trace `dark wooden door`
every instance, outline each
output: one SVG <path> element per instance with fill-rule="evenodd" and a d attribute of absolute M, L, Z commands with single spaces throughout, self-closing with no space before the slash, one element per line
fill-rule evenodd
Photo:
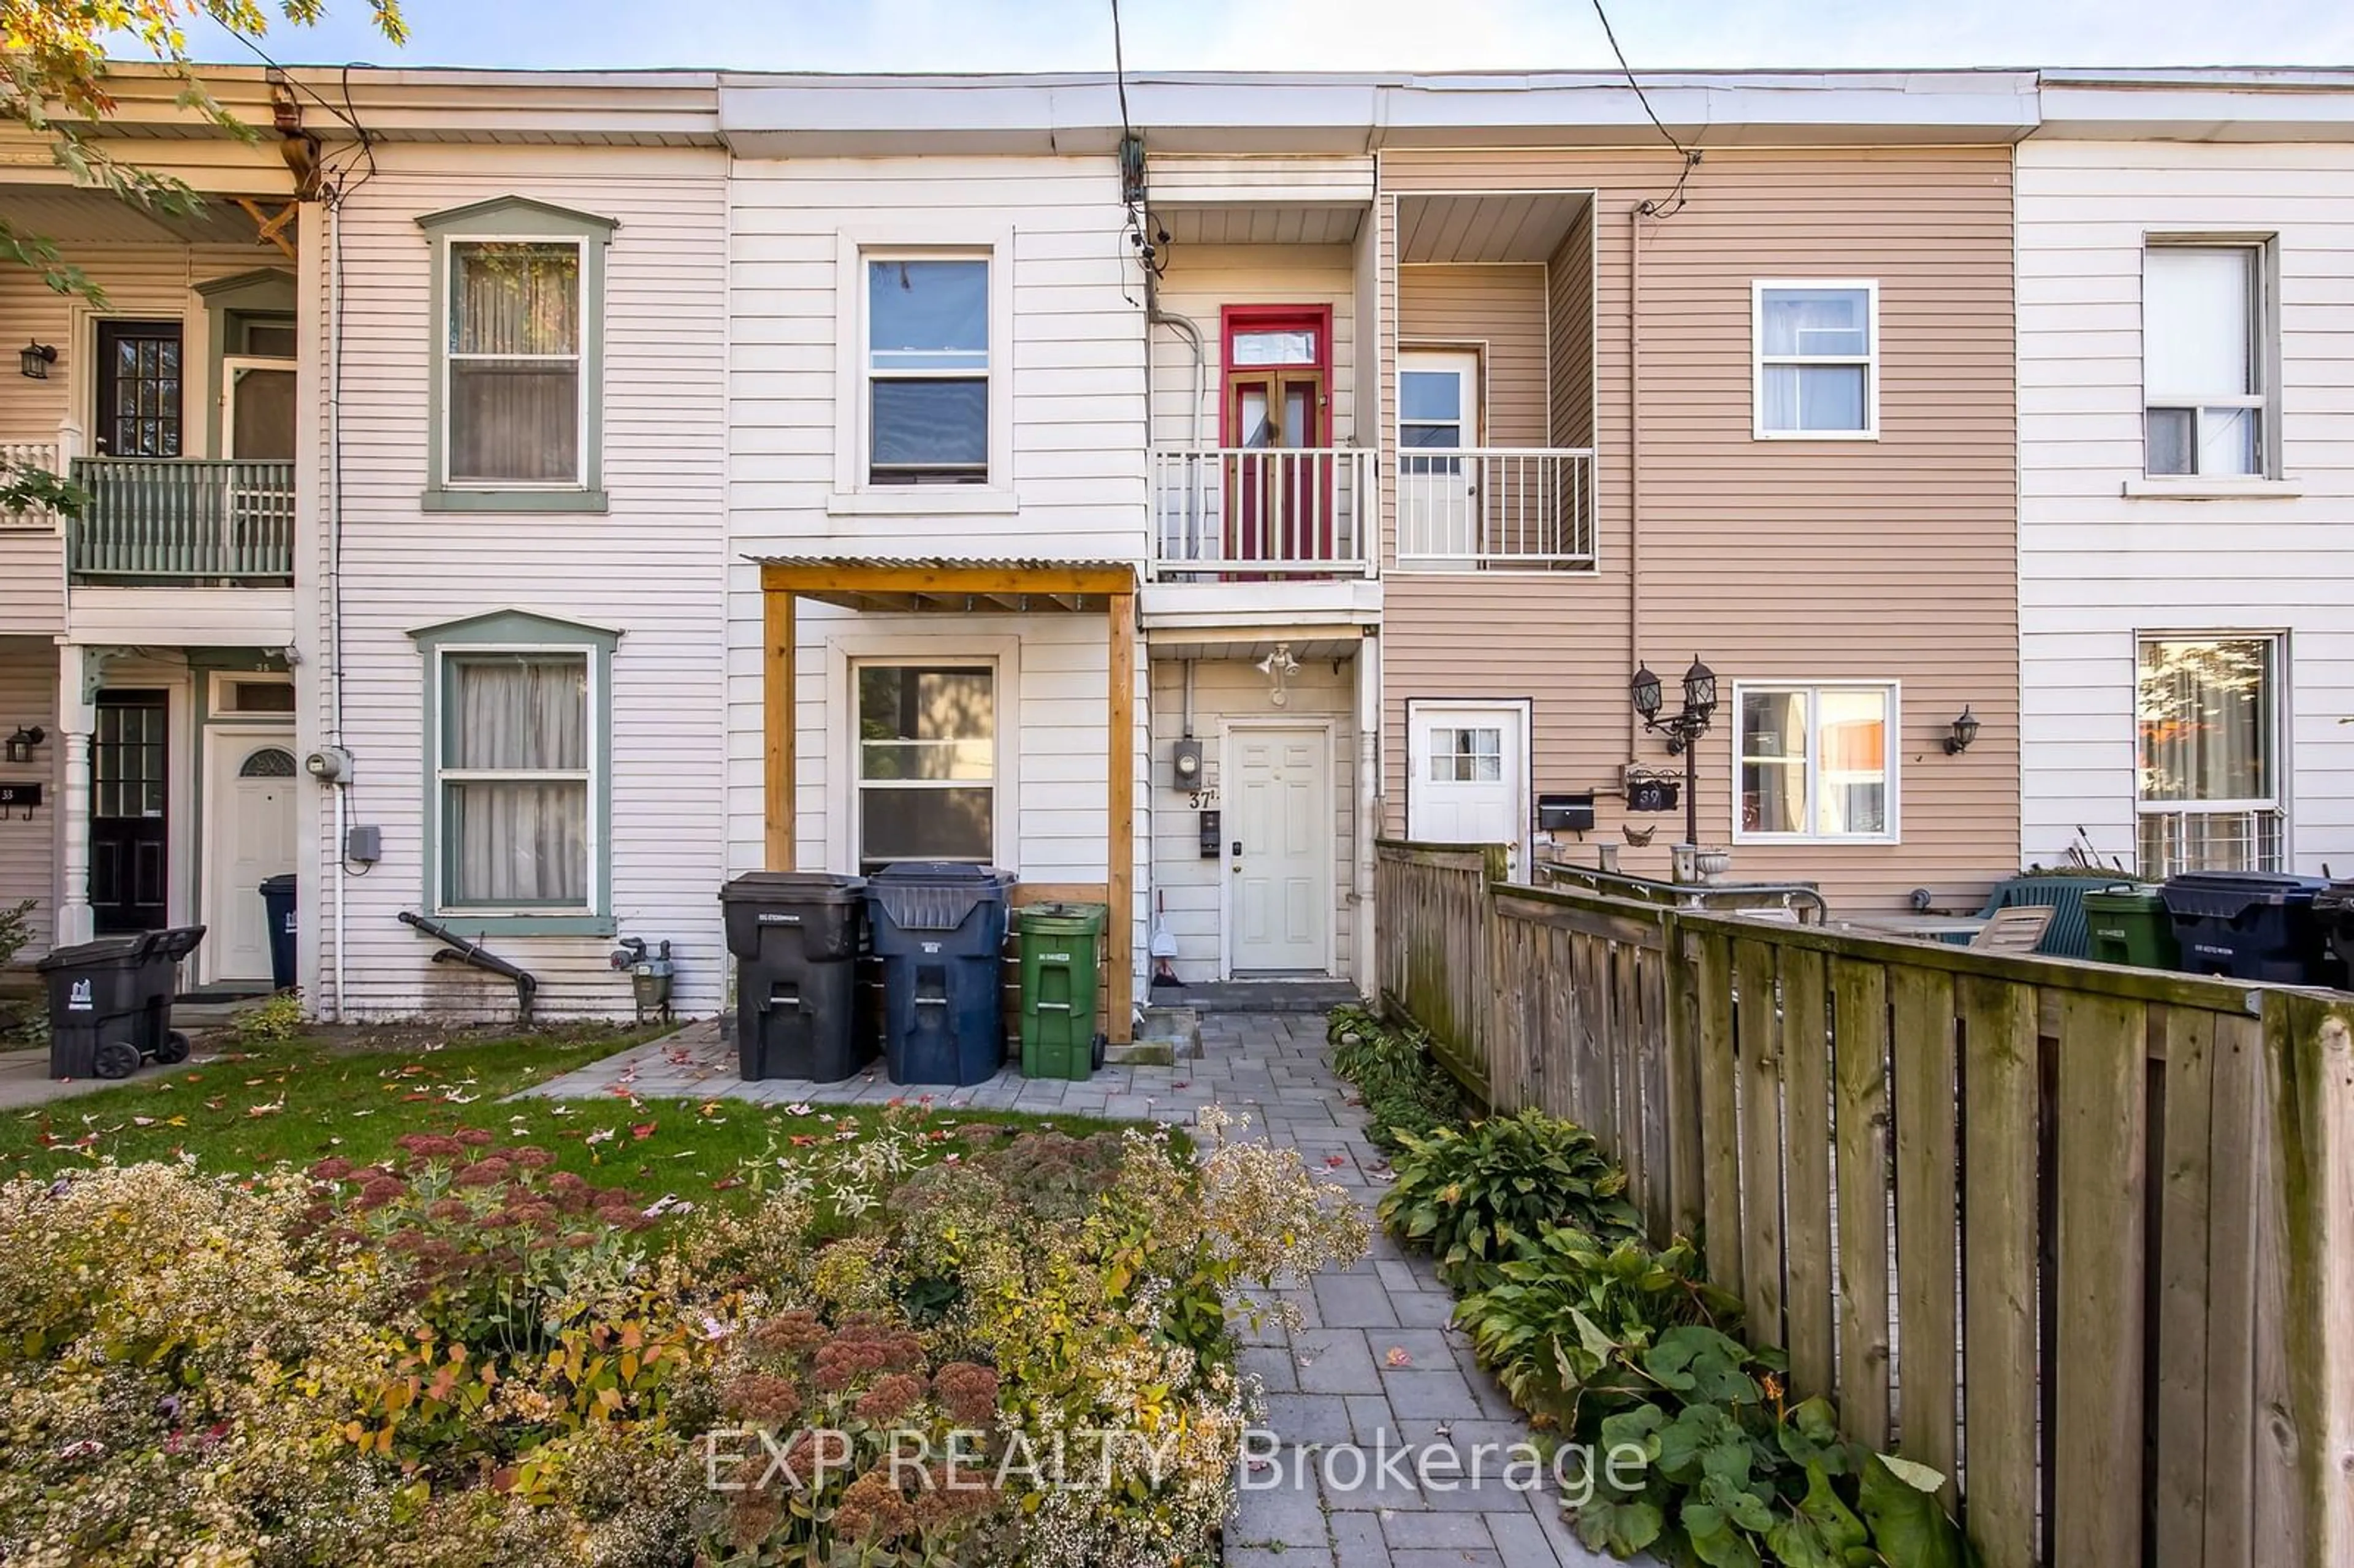
<path fill-rule="evenodd" d="M 105 456 L 175 458 L 182 454 L 182 324 L 166 321 L 103 321 L 98 324 L 97 431 L 98 450 Z"/>
<path fill-rule="evenodd" d="M 98 697 L 90 764 L 92 789 L 90 899 L 98 933 L 156 930 L 166 924 L 169 836 L 165 694 L 156 690 L 102 691 Z"/>

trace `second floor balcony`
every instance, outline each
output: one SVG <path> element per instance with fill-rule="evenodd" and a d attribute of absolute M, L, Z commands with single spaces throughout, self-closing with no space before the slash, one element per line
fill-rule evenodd
<path fill-rule="evenodd" d="M 1357 448 L 1156 448 L 1152 454 L 1153 532 L 1151 574 L 1161 580 L 1241 581 L 1366 576 L 1373 572 L 1379 518 L 1378 453 Z"/>
<path fill-rule="evenodd" d="M 1421 447 L 1403 450 L 1397 458 L 1395 564 L 1399 570 L 1414 572 L 1495 570 L 1573 571 L 1590 569 L 1596 560 L 1593 495 L 1594 453 L 1590 449 L 1488 448 L 1441 450 Z"/>
<path fill-rule="evenodd" d="M 79 514 L 66 520 L 66 565 L 69 582 L 116 586 L 284 586 L 292 583 L 296 510 L 294 464 L 291 460 L 88 457 L 73 460 L 70 477 L 87 496 Z"/>

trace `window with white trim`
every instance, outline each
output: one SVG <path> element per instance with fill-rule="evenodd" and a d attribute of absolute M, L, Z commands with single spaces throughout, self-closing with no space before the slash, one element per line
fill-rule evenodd
<path fill-rule="evenodd" d="M 1878 378 L 1877 283 L 1872 281 L 1756 281 L 1753 286 L 1755 376 L 1755 435 L 1760 439 L 1858 439 L 1876 436 Z"/>
<path fill-rule="evenodd" d="M 454 647 L 439 652 L 440 711 L 437 776 L 440 867 L 439 906 L 446 909 L 588 914 L 595 910 L 598 758 L 592 652 L 578 648 L 483 650 Z"/>
<path fill-rule="evenodd" d="M 2274 419 L 2267 386 L 2271 339 L 2263 246 L 2151 243 L 2145 253 L 2143 314 L 2146 471 L 2150 476 L 2261 477 L 2271 472 Z"/>
<path fill-rule="evenodd" d="M 2285 825 L 2279 783 L 2278 675 L 2282 641 L 2273 635 L 2144 638 L 2138 641 L 2137 715 L 2139 757 L 2137 798 L 2139 867 L 2143 876 L 2161 877 L 2190 871 L 2279 871 L 2283 864 Z"/>
<path fill-rule="evenodd" d="M 1739 685 L 1735 692 L 1735 736 L 1738 807 L 1735 839 L 1892 841 L 1896 834 L 1896 689 L 1893 684 L 1845 683 L 1813 685 Z"/>
<path fill-rule="evenodd" d="M 1486 782 L 1501 780 L 1501 729 L 1489 726 L 1437 726 L 1430 730 L 1429 751 L 1430 778 L 1434 782 Z"/>
<path fill-rule="evenodd" d="M 991 417 L 991 260 L 987 256 L 868 255 L 864 256 L 867 479 L 873 485 L 983 484 L 990 479 Z"/>
<path fill-rule="evenodd" d="M 858 855 L 862 874 L 903 860 L 934 860 L 987 863 L 994 859 L 998 732 L 994 666 L 877 663 L 856 666 Z"/>

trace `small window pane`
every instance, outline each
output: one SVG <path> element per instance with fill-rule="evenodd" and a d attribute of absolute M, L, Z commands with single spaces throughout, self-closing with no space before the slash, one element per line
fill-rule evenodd
<path fill-rule="evenodd" d="M 2206 408 L 2200 412 L 2200 444 L 2198 470 L 2201 474 L 2243 476 L 2257 473 L 2261 422 L 2258 410 L 2247 408 Z"/>
<path fill-rule="evenodd" d="M 988 261 L 979 260 L 875 260 L 868 262 L 870 348 L 876 368 L 986 368 L 988 346 Z"/>
<path fill-rule="evenodd" d="M 1401 418 L 1412 421 L 1458 421 L 1461 416 L 1462 377 L 1452 372 L 1404 371 L 1400 378 Z"/>
<path fill-rule="evenodd" d="M 579 374 L 578 365 L 525 360 L 460 360 L 451 362 L 448 476 L 451 482 L 574 482 L 579 473 Z"/>
<path fill-rule="evenodd" d="M 225 707 L 228 712 L 245 714 L 293 714 L 296 710 L 295 692 L 292 683 L 283 682 L 233 681 L 228 683 Z"/>
<path fill-rule="evenodd" d="M 455 271 L 450 346 L 454 353 L 502 355 L 569 355 L 578 352 L 580 248 L 571 244 L 461 242 L 451 246 Z"/>
<path fill-rule="evenodd" d="M 506 772 L 586 769 L 588 765 L 587 664 L 585 654 L 467 655 L 450 660 L 444 768 Z"/>
<path fill-rule="evenodd" d="M 2147 411 L 2146 421 L 2147 471 L 2153 475 L 2187 475 L 2194 472 L 2194 446 L 2196 439 L 2197 411 L 2193 408 L 2151 408 Z"/>
<path fill-rule="evenodd" d="M 1804 758 L 1806 746 L 1807 720 L 1805 693 L 1798 692 L 1744 694 L 1742 708 L 1742 753 L 1744 758 L 1773 758 L 1790 757 Z"/>
<path fill-rule="evenodd" d="M 1817 743 L 1819 780 L 1816 832 L 1828 836 L 1877 834 L 1886 832 L 1887 729 L 1886 694 L 1882 691 L 1833 688 L 1820 692 Z"/>
<path fill-rule="evenodd" d="M 2253 250 L 2250 249 L 2158 246 L 2147 250 L 2145 271 L 2144 348 L 2146 391 L 2153 399 L 2181 396 L 2243 396 L 2255 390 L 2253 370 Z"/>
<path fill-rule="evenodd" d="M 1767 833 L 1795 833 L 1804 832 L 1804 762 L 1761 762 L 1745 760 L 1743 766 L 1743 826 L 1745 832 Z"/>
<path fill-rule="evenodd" d="M 1859 431 L 1866 429 L 1867 369 L 1861 366 L 1768 366 L 1765 368 L 1766 429 L 1787 431 Z"/>
<path fill-rule="evenodd" d="M 877 380 L 872 383 L 872 463 L 876 470 L 962 469 L 976 478 L 984 476 L 988 461 L 988 383 L 979 379 L 959 380 Z"/>
<path fill-rule="evenodd" d="M 1764 291 L 1761 304 L 1763 351 L 1767 355 L 1863 357 L 1871 353 L 1869 296 L 1866 291 L 1850 289 L 1776 289 Z"/>
<path fill-rule="evenodd" d="M 1232 339 L 1232 364 L 1239 366 L 1314 366 L 1317 362 L 1317 334 L 1312 330 L 1291 331 L 1246 331 L 1235 333 Z"/>
<path fill-rule="evenodd" d="M 454 780 L 445 783 L 443 830 L 449 840 L 446 903 L 509 906 L 585 906 L 588 901 L 588 786 L 585 780 L 543 782 Z"/>
<path fill-rule="evenodd" d="M 860 792 L 862 866 L 869 870 L 900 860 L 955 860 L 987 863 L 994 845 L 993 789 L 985 787 L 928 789 L 869 789 Z"/>
<path fill-rule="evenodd" d="M 987 668 L 930 668 L 869 665 L 859 670 L 859 722 L 863 751 L 876 758 L 905 758 L 915 747 L 955 747 L 979 746 L 982 750 L 964 754 L 987 758 L 995 735 L 993 671 Z M 869 771 L 864 777 L 892 779 L 959 775 Z M 986 772 L 960 777 L 989 777 Z"/>
<path fill-rule="evenodd" d="M 293 358 L 298 356 L 299 336 L 295 325 L 255 323 L 248 324 L 245 330 L 245 351 L 248 355 L 265 357 Z"/>

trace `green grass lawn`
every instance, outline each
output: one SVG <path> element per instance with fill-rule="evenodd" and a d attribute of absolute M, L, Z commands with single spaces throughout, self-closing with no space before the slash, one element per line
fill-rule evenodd
<path fill-rule="evenodd" d="M 641 1043 L 654 1032 L 567 1029 L 522 1037 L 348 1043 L 307 1039 L 237 1050 L 220 1060 L 189 1063 L 116 1087 L 27 1110 L 0 1112 L 0 1177 L 48 1176 L 110 1159 L 123 1163 L 193 1156 L 199 1170 L 245 1174 L 284 1161 L 304 1166 L 333 1155 L 364 1165 L 386 1159 L 403 1134 L 484 1128 L 503 1145 L 538 1145 L 555 1156 L 551 1167 L 652 1199 L 666 1194 L 702 1202 L 739 1192 L 744 1167 L 772 1150 L 786 1154 L 875 1124 L 880 1109 L 816 1106 L 806 1115 L 737 1100 L 597 1099 L 502 1101 L 511 1093 Z M 1040 1118 L 970 1110 L 927 1118 L 927 1126 L 975 1121 L 1037 1127 Z M 1079 1136 L 1116 1124 L 1064 1116 L 1044 1124 Z"/>

